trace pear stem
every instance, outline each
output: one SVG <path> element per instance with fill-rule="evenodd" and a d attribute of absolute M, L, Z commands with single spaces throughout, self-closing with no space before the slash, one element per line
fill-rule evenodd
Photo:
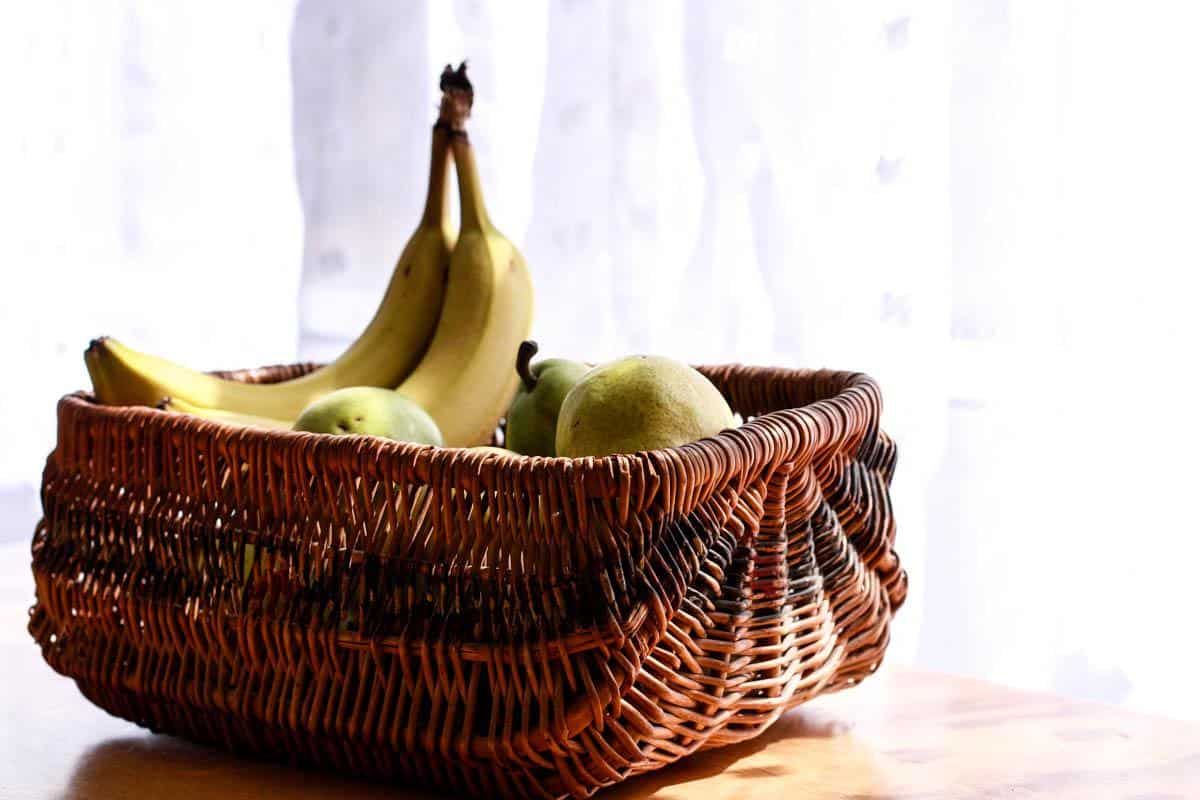
<path fill-rule="evenodd" d="M 531 392 L 537 387 L 537 377 L 531 371 L 531 360 L 538 351 L 538 344 L 532 340 L 526 340 L 521 343 L 518 350 L 516 365 L 516 369 L 526 389 Z"/>

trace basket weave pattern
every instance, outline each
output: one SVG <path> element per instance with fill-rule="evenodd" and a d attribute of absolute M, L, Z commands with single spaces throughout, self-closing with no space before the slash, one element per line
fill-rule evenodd
<path fill-rule="evenodd" d="M 791 706 L 858 682 L 877 668 L 908 583 L 892 548 L 895 531 L 888 494 L 896 448 L 878 428 L 880 397 L 874 381 L 855 373 L 729 366 L 701 368 L 749 422 L 713 438 L 670 450 L 598 459 L 504 459 L 473 451 L 438 449 L 371 439 L 238 429 L 150 409 L 100 407 L 81 393 L 60 401 L 57 446 L 47 462 L 42 491 L 44 514 L 32 544 L 37 596 L 29 627 L 47 661 L 98 706 L 138 724 L 243 752 L 483 796 L 576 797 L 704 749 L 753 737 Z M 229 374 L 244 381 L 280 380 L 312 368 L 298 365 Z"/>

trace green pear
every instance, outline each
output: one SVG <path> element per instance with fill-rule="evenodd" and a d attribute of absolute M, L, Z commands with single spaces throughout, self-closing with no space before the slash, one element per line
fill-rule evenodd
<path fill-rule="evenodd" d="M 518 351 L 516 367 L 522 381 L 507 415 L 505 442 L 509 449 L 528 456 L 552 456 L 556 454 L 555 439 L 560 408 L 566 395 L 589 369 L 585 364 L 564 359 L 547 359 L 531 365 L 531 360 L 538 350 L 537 342 L 527 341 L 522 343 Z"/>
<path fill-rule="evenodd" d="M 569 392 L 563 402 L 556 429 L 556 451 L 558 456 L 573 457 L 598 456 L 673 447 L 714 435 L 735 424 L 732 412 L 726 400 L 710 381 L 692 367 L 665 357 L 638 355 L 617 360 L 592 368 Z"/>
<path fill-rule="evenodd" d="M 327 394 L 305 408 L 294 425 L 294 430 L 317 433 L 371 435 L 395 440 L 441 446 L 443 442 L 441 434 L 435 422 L 425 410 L 403 395 L 385 388 L 360 386 L 340 389 Z"/>

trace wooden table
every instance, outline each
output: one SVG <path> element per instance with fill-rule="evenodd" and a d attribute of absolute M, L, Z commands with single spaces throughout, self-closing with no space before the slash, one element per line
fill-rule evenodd
<path fill-rule="evenodd" d="M 861 686 L 793 711 L 757 740 L 703 753 L 677 766 L 641 777 L 601 794 L 600 798 L 701 798 L 709 800 L 787 797 L 799 800 L 933 800 L 937 798 L 1021 798 L 1159 800 L 1200 798 L 1200 725 L 1157 719 L 1117 709 L 911 669 L 887 668 Z M 70 681 L 49 670 L 23 626 L 33 591 L 26 545 L 0 547 L 0 796 L 3 800 L 189 798 L 432 798 L 432 794 L 343 779 L 338 776 L 243 760 L 170 737 L 153 735 L 87 704 Z"/>

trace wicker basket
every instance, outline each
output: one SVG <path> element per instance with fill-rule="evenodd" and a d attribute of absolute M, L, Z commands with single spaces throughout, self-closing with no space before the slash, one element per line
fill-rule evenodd
<path fill-rule="evenodd" d="M 880 397 L 876 384 L 862 374 L 723 366 L 701 368 L 749 422 L 714 438 L 668 450 L 599 459 L 508 459 L 477 451 L 432 448 L 372 439 L 244 430 L 150 409 L 101 407 L 81 392 L 59 402 L 57 447 L 47 461 L 42 492 L 44 515 L 32 543 L 37 596 L 29 627 L 46 660 L 100 707 L 141 725 L 243 752 L 483 796 L 578 797 L 694 752 L 755 736 L 791 706 L 858 682 L 877 668 L 887 644 L 889 619 L 905 598 L 906 578 L 893 551 L 894 527 L 888 493 L 896 448 L 878 428 Z M 311 368 L 299 365 L 228 374 L 249 381 L 280 380 Z"/>

